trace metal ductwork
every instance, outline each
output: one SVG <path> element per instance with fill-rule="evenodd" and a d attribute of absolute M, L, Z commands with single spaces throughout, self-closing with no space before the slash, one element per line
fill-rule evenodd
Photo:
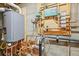
<path fill-rule="evenodd" d="M 19 12 L 21 15 L 21 9 L 18 5 L 11 3 L 6 3 L 10 6 L 16 8 Z M 7 10 L 11 10 L 9 9 L 4 7 L 0 7 L 0 12 L 5 12 Z"/>
<path fill-rule="evenodd" d="M 21 9 L 18 5 L 11 3 L 6 3 L 9 5 L 17 9 L 21 15 Z"/>

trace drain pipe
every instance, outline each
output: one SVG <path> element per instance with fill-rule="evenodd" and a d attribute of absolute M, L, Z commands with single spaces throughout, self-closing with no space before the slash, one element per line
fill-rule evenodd
<path fill-rule="evenodd" d="M 17 5 L 13 3 L 6 3 L 9 5 L 17 9 L 18 10 L 19 10 L 20 15 L 21 13 L 21 8 Z"/>

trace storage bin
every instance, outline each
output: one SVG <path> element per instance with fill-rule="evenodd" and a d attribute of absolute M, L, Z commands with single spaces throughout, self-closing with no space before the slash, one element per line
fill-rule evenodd
<path fill-rule="evenodd" d="M 66 20 L 61 21 L 62 25 L 63 23 L 66 24 Z"/>
<path fill-rule="evenodd" d="M 35 14 L 36 17 L 40 16 L 40 14 L 41 13 L 37 12 Z"/>
<path fill-rule="evenodd" d="M 60 14 L 60 16 L 66 16 L 67 14 L 67 12 L 65 11 L 61 11 Z"/>
<path fill-rule="evenodd" d="M 54 16 L 58 15 L 57 8 L 58 7 L 55 7 L 51 8 L 44 10 L 44 14 L 45 18 L 47 16 Z"/>
<path fill-rule="evenodd" d="M 62 17 L 61 16 L 61 20 L 66 20 L 66 16 Z"/>
<path fill-rule="evenodd" d="M 61 28 L 66 28 L 66 24 L 61 24 Z"/>

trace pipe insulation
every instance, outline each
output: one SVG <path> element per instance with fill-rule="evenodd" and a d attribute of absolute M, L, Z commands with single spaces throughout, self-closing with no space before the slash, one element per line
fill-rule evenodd
<path fill-rule="evenodd" d="M 13 3 L 6 3 L 9 5 L 17 9 L 21 15 L 21 8 L 17 5 Z"/>

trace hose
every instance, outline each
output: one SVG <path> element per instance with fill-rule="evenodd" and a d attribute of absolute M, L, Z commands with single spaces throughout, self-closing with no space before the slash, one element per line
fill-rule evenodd
<path fill-rule="evenodd" d="M 0 49 L 5 49 L 6 47 L 6 43 L 4 42 L 2 42 L 0 46 Z"/>

